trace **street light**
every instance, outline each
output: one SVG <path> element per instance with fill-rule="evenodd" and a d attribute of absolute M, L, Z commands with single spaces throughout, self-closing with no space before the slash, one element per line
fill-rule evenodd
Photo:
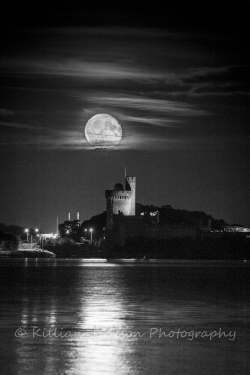
<path fill-rule="evenodd" d="M 27 241 L 28 243 L 28 239 L 29 229 L 26 228 L 25 231 L 27 234 Z"/>
<path fill-rule="evenodd" d="M 87 238 L 86 237 L 87 231 L 86 227 L 84 230 L 85 234 L 85 241 Z"/>
<path fill-rule="evenodd" d="M 36 228 L 35 229 L 36 243 L 38 243 L 38 239 L 40 239 L 39 236 L 39 230 L 40 229 Z"/>
<path fill-rule="evenodd" d="M 93 228 L 88 229 L 90 230 L 91 238 L 91 244 L 92 242 L 92 238 Z"/>

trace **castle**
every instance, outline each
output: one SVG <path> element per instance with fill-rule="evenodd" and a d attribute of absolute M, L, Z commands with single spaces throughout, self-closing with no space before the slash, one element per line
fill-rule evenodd
<path fill-rule="evenodd" d="M 155 212 L 151 210 L 147 211 L 143 209 L 142 205 L 136 204 L 136 177 L 132 177 L 126 176 L 126 170 L 125 173 L 125 190 L 121 183 L 116 183 L 113 190 L 105 190 L 106 204 L 106 221 L 105 236 L 107 244 L 110 246 L 115 244 L 124 245 L 127 238 L 131 237 L 142 236 L 149 238 L 154 237 L 159 239 L 163 239 L 177 237 L 179 238 L 188 237 L 196 238 L 200 231 L 200 229 L 195 225 L 169 224 L 159 225 L 159 214 L 158 210 Z"/>
<path fill-rule="evenodd" d="M 125 170 L 125 183 L 124 187 L 121 183 L 116 183 L 113 190 L 105 190 L 106 206 L 106 211 L 90 219 L 88 223 L 82 223 L 79 219 L 79 213 L 77 213 L 77 220 L 70 221 L 70 213 L 67 221 L 59 225 L 59 232 L 62 237 L 75 235 L 79 237 L 81 230 L 85 240 L 89 227 L 96 226 L 95 232 L 95 237 L 101 243 L 103 240 L 105 246 L 110 249 L 117 245 L 124 246 L 126 241 L 134 237 L 141 238 L 153 238 L 159 240 L 166 240 L 172 238 L 196 238 L 211 230 L 211 220 L 209 219 L 208 225 L 204 226 L 199 215 L 192 216 L 191 211 L 188 216 L 187 211 L 175 210 L 169 205 L 165 205 L 160 208 L 149 205 L 145 206 L 136 202 L 136 177 L 127 176 Z"/>
<path fill-rule="evenodd" d="M 125 191 L 122 184 L 120 183 L 115 184 L 114 189 L 105 191 L 106 203 L 107 201 L 106 208 L 107 215 L 106 218 L 106 229 L 112 229 L 114 224 L 114 215 L 119 215 L 130 216 L 134 217 L 136 214 L 136 177 L 129 177 L 125 175 Z"/>

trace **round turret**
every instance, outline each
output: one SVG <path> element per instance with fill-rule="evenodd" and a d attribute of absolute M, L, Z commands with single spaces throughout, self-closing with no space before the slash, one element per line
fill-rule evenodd
<path fill-rule="evenodd" d="M 114 190 L 117 191 L 123 191 L 123 185 L 120 183 L 116 183 L 114 187 Z"/>

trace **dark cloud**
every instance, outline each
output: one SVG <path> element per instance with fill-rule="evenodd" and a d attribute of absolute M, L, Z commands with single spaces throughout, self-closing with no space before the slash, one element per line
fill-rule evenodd
<path fill-rule="evenodd" d="M 3 108 L 0 108 L 0 116 L 12 116 L 15 112 L 15 111 Z"/>
<path fill-rule="evenodd" d="M 192 70 L 182 76 L 182 83 L 188 87 L 189 86 L 188 95 L 222 95 L 243 94 L 250 95 L 250 87 L 249 66 L 231 66 L 209 67 L 203 67 Z"/>

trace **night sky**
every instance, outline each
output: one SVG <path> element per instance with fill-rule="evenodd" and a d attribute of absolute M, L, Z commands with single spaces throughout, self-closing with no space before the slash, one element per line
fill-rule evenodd
<path fill-rule="evenodd" d="M 128 175 L 137 177 L 137 203 L 159 205 L 169 204 L 174 208 L 205 212 L 217 219 L 223 219 L 229 224 L 237 223 L 250 227 L 249 188 L 250 184 L 249 151 L 250 88 L 249 65 L 249 25 L 250 5 L 248 1 L 194 3 L 196 2 L 165 2 L 165 9 L 155 2 L 151 5 L 113 2 L 100 6 L 97 2 L 66 6 L 62 3 L 57 7 L 44 3 L 29 4 L 24 2 L 16 9 L 12 3 L 2 13 L 0 67 L 0 158 L 0 223 L 42 228 L 45 232 L 56 231 L 56 216 L 61 224 L 70 212 L 72 221 L 79 211 L 81 221 L 106 210 L 105 190 L 124 180 L 124 166 Z M 96 150 L 87 143 L 83 132 L 86 122 L 96 113 L 110 113 L 122 124 L 124 138 L 115 149 Z"/>

